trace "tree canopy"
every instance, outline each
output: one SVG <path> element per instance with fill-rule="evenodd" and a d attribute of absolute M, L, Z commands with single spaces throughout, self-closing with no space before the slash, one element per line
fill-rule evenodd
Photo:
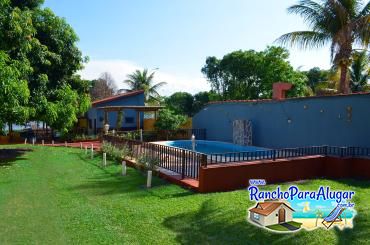
<path fill-rule="evenodd" d="M 294 70 L 288 61 L 289 53 L 286 49 L 278 47 L 268 47 L 263 51 L 259 52 L 252 50 L 243 51 L 241 50 L 226 54 L 221 60 L 214 57 L 207 57 L 206 63 L 202 69 L 202 73 L 206 76 L 211 86 L 212 90 L 224 99 L 247 99 L 270 98 L 272 95 L 272 85 L 276 82 L 288 82 L 294 84 L 293 89 L 289 93 L 290 96 L 303 96 L 307 93 L 306 82 L 307 77 L 303 73 Z"/>
<path fill-rule="evenodd" d="M 300 15 L 309 26 L 310 30 L 304 31 L 297 31 L 285 34 L 278 39 L 281 43 L 295 45 L 303 49 L 310 48 L 318 48 L 329 44 L 333 64 L 339 68 L 341 73 L 340 78 L 340 93 L 350 93 L 349 79 L 347 75 L 351 60 L 354 44 L 361 45 L 364 49 L 368 48 L 370 35 L 370 2 L 364 3 L 359 0 L 326 0 L 318 2 L 310 0 L 300 0 L 298 3 L 288 8 L 288 12 Z"/>
<path fill-rule="evenodd" d="M 91 98 L 93 101 L 105 98 L 114 95 L 116 92 L 117 88 L 114 80 L 110 73 L 106 72 L 104 72 L 100 77 L 99 79 L 91 81 L 90 94 Z"/>
<path fill-rule="evenodd" d="M 64 19 L 57 16 L 49 9 L 41 7 L 43 0 L 28 0 L 24 1 L 12 0 L 0 0 L 0 50 L 6 54 L 10 63 L 22 63 L 22 67 L 18 68 L 19 78 L 26 82 L 29 95 L 26 103 L 21 103 L 28 112 L 21 117 L 11 111 L 7 117 L 10 123 L 32 120 L 42 121 L 56 129 L 63 131 L 69 130 L 77 120 L 77 116 L 87 111 L 90 103 L 90 98 L 88 94 L 89 84 L 74 73 L 81 69 L 85 60 L 77 46 L 78 37 L 70 25 Z"/>

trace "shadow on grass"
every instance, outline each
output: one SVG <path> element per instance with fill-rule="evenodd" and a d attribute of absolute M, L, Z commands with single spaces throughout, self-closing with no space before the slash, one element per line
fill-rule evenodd
<path fill-rule="evenodd" d="M 74 153 L 80 158 L 80 160 L 86 163 L 99 169 L 102 172 L 91 178 L 87 179 L 87 183 L 73 187 L 72 190 L 85 190 L 96 195 L 110 195 L 128 193 L 135 193 L 140 196 L 150 194 L 154 194 L 153 190 L 160 187 L 169 185 L 167 184 L 169 183 L 153 175 L 152 182 L 152 188 L 148 189 L 146 187 L 146 174 L 136 169 L 129 167 L 127 169 L 127 176 L 122 176 L 120 171 L 112 170 L 111 167 L 113 166 L 102 167 L 96 159 L 101 160 L 101 157 L 96 156 L 95 161 L 78 153 Z"/>
<path fill-rule="evenodd" d="M 292 233 L 287 233 L 281 234 L 272 232 L 257 226 L 253 225 L 246 221 L 246 208 L 244 213 L 235 214 L 235 210 L 221 210 L 212 203 L 214 202 L 210 199 L 203 202 L 199 210 L 195 212 L 184 213 L 168 218 L 163 222 L 164 226 L 174 231 L 177 235 L 176 240 L 182 244 L 267 244 L 289 244 L 296 243 L 300 240 L 307 242 L 312 235 L 308 232 L 304 230 Z M 244 219 L 240 219 L 240 217 L 244 217 Z"/>
<path fill-rule="evenodd" d="M 3 166 L 8 166 L 12 165 L 15 161 L 19 160 L 23 160 L 26 158 L 23 158 L 19 157 L 23 155 L 27 152 L 32 151 L 31 149 L 0 149 L 0 167 Z"/>

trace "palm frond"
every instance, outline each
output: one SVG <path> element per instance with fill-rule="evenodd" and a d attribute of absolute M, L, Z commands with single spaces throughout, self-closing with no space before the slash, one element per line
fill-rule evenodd
<path fill-rule="evenodd" d="M 304 20 L 306 22 L 311 26 L 316 26 L 318 22 L 322 21 L 325 15 L 325 8 L 321 5 L 313 1 L 307 0 L 301 0 L 303 1 L 299 1 L 299 3 L 288 8 L 288 13 L 300 15 Z"/>
<path fill-rule="evenodd" d="M 298 32 L 293 32 L 285 34 L 280 37 L 275 41 L 286 46 L 296 46 L 302 49 L 318 48 L 323 46 L 329 42 L 330 40 L 330 35 L 323 33 L 312 31 L 296 31 Z"/>
<path fill-rule="evenodd" d="M 359 13 L 358 16 L 359 17 L 363 17 L 370 14 L 370 0 Z"/>

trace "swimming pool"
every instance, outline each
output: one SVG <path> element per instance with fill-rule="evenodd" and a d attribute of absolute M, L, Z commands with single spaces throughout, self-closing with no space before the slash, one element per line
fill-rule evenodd
<path fill-rule="evenodd" d="M 205 154 L 229 153 L 234 152 L 253 152 L 267 150 L 266 148 L 263 148 L 251 146 L 242 146 L 230 143 L 217 141 L 196 140 L 195 147 L 195 151 L 198 152 Z M 154 142 L 152 143 L 159 144 L 174 147 L 180 148 L 188 150 L 192 150 L 192 144 L 191 140 L 177 140 L 175 141 L 168 141 Z"/>

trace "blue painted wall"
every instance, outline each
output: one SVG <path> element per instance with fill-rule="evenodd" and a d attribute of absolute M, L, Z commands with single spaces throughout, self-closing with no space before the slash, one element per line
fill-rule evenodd
<path fill-rule="evenodd" d="M 241 119 L 251 120 L 253 125 L 253 145 L 273 148 L 321 145 L 346 146 L 357 146 L 370 147 L 370 94 L 356 94 L 358 95 L 338 96 L 318 97 L 290 99 L 282 101 L 238 102 L 223 102 L 216 104 L 209 104 L 193 117 L 193 128 L 205 128 L 207 131 L 207 140 L 214 140 L 232 142 L 232 123 L 234 120 Z"/>
<path fill-rule="evenodd" d="M 140 93 L 135 95 L 119 98 L 112 101 L 104 102 L 94 105 L 88 112 L 89 124 L 92 123 L 92 126 L 89 125 L 89 132 L 90 134 L 94 133 L 93 131 L 94 123 L 94 119 L 96 119 L 97 129 L 102 129 L 104 122 L 104 111 L 96 109 L 97 107 L 112 106 L 126 106 L 130 105 L 135 106 L 145 106 L 145 98 L 144 93 Z M 136 129 L 136 114 L 135 110 L 124 110 L 123 123 L 120 127 L 122 127 L 127 130 L 132 129 Z M 116 128 L 117 116 L 117 112 L 108 112 L 108 121 L 111 129 Z M 127 123 L 125 120 L 126 117 L 131 117 L 135 120 L 131 123 Z M 143 119 L 144 121 L 143 113 L 141 113 L 140 124 L 143 125 Z"/>

